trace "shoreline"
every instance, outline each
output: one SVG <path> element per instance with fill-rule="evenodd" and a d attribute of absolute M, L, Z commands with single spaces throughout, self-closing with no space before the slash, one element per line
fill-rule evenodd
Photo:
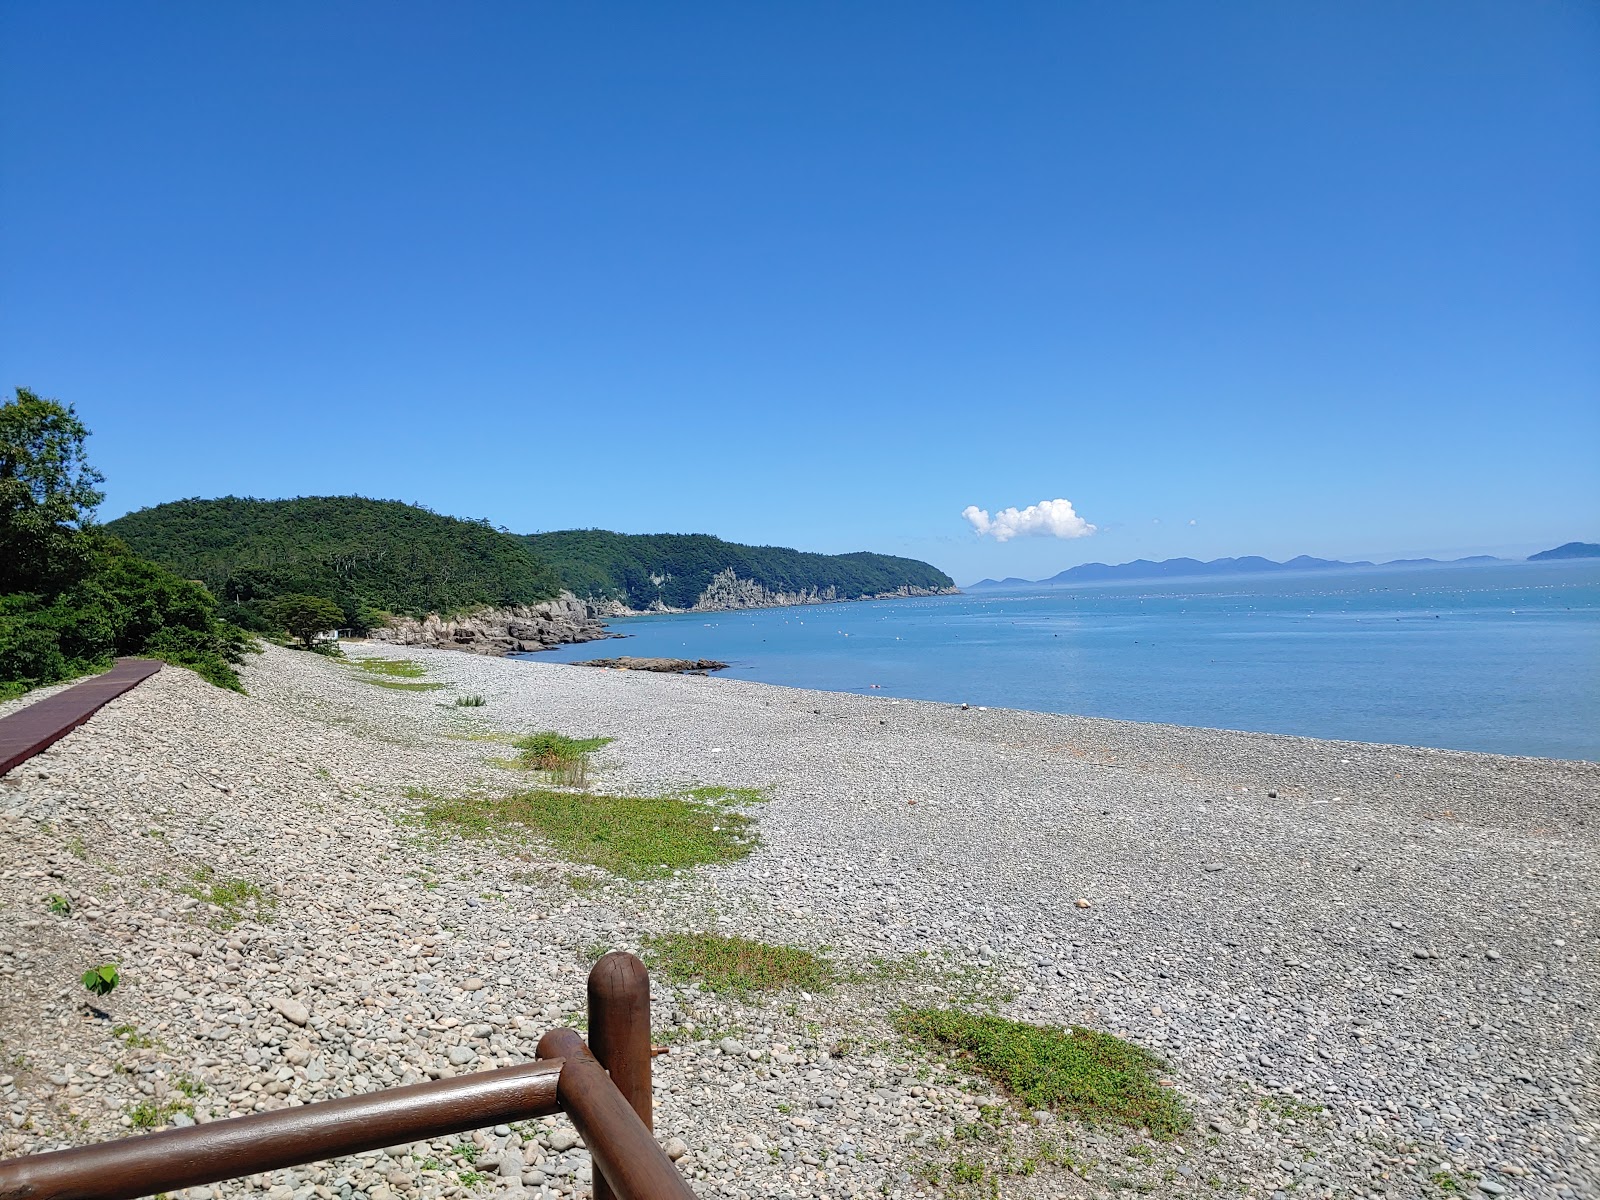
<path fill-rule="evenodd" d="M 221 692 L 174 668 L 129 694 L 0 785 L 0 968 L 15 999 L 0 1024 L 4 1048 L 33 1064 L 9 1086 L 34 1130 L 0 1123 L 0 1153 L 113 1135 L 129 1103 L 116 1059 L 153 1067 L 146 1079 L 210 1078 L 207 1104 L 269 1106 L 517 1059 L 580 1001 L 588 946 L 639 947 L 647 933 L 701 928 L 819 949 L 847 968 L 883 961 L 927 966 L 825 995 L 732 999 L 656 978 L 656 1023 L 680 1033 L 659 1067 L 657 1132 L 687 1141 L 686 1170 L 746 1195 L 944 1194 L 918 1173 L 951 1162 L 947 1139 L 991 1100 L 896 1038 L 886 1018 L 899 1002 L 998 1003 L 1006 1016 L 1113 1031 L 1162 1055 L 1197 1124 L 1175 1143 L 1007 1116 L 1007 1137 L 1066 1139 L 1089 1177 L 1048 1164 L 1027 1180 L 1000 1176 L 1002 1195 L 1086 1197 L 1130 1176 L 1158 1195 L 1212 1195 L 1206 1177 L 1253 1196 L 1284 1188 L 1424 1190 L 1437 1168 L 1540 1197 L 1600 1175 L 1595 1078 L 1600 769 L 1592 764 L 1165 726 L 787 688 L 732 679 L 605 670 L 367 643 L 351 654 L 420 661 L 438 692 L 386 691 L 345 664 L 272 646 L 244 668 L 249 697 Z M 526 786 L 525 777 L 493 764 L 505 735 L 542 728 L 618 739 L 594 758 L 593 788 L 642 794 L 693 785 L 764 788 L 752 857 L 654 882 L 625 883 L 526 849 L 516 856 L 475 841 L 428 847 L 406 831 L 417 787 L 443 795 Z M 283 1174 L 281 1200 L 347 1181 L 354 1200 L 439 1196 L 461 1182 L 422 1169 L 434 1149 Z M 529 1169 L 467 1190 L 554 1194 L 586 1164 L 548 1130 L 485 1138 L 481 1156 Z M 126 982 L 108 1006 L 159 1042 L 147 1051 L 112 1046 L 61 992 L 99 954 L 123 961 Z M 184 889 L 199 864 L 262 883 L 272 909 L 219 934 Z M 46 888 L 81 896 L 70 920 L 41 910 Z M 299 1026 L 273 1006 L 293 993 L 310 1013 Z M 734 1061 L 720 1047 L 723 1035 L 767 1057 Z M 973 1144 L 975 1158 L 997 1170 L 999 1146 Z M 485 708 L 456 709 L 451 696 L 483 694 Z"/>

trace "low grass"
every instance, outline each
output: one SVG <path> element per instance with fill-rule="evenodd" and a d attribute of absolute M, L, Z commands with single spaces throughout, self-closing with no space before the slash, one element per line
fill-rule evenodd
<path fill-rule="evenodd" d="M 412 660 L 367 657 L 349 660 L 354 666 L 370 674 L 394 678 L 417 679 L 426 675 L 426 668 L 421 664 Z"/>
<path fill-rule="evenodd" d="M 608 737 L 573 738 L 555 731 L 541 731 L 518 738 L 512 743 L 520 752 L 518 762 L 522 767 L 544 771 L 553 782 L 563 786 L 586 787 L 590 754 L 615 741 Z"/>
<path fill-rule="evenodd" d="M 477 708 L 486 706 L 487 700 L 480 694 L 470 694 L 457 697 L 454 702 L 456 707 Z"/>
<path fill-rule="evenodd" d="M 1170 1139 L 1188 1128 L 1192 1120 L 1177 1094 L 1156 1082 L 1161 1061 L 1145 1050 L 1108 1034 L 1076 1026 L 1066 1029 L 1033 1025 L 995 1016 L 941 1008 L 903 1010 L 894 1020 L 901 1033 L 952 1051 L 963 1067 L 1000 1085 L 1031 1108 L 1048 1108 L 1091 1124 L 1112 1124 L 1148 1129 L 1157 1138 Z"/>
<path fill-rule="evenodd" d="M 240 878 L 218 878 L 214 869 L 207 865 L 197 868 L 191 875 L 192 883 L 180 890 L 185 894 L 217 908 L 220 912 L 212 924 L 222 930 L 231 929 L 246 918 L 263 922 L 269 919 L 276 904 L 276 898 L 265 892 L 254 882 Z"/>
<path fill-rule="evenodd" d="M 352 666 L 362 672 L 367 683 L 391 690 L 422 692 L 440 690 L 450 685 L 442 682 L 415 682 L 427 674 L 425 665 L 412 660 L 367 657 L 347 660 Z"/>
<path fill-rule="evenodd" d="M 731 802 L 702 802 L 683 795 L 619 796 L 536 790 L 498 797 L 473 796 L 449 799 L 414 790 L 408 794 L 423 805 L 409 820 L 435 832 L 449 832 L 465 838 L 518 842 L 535 835 L 568 861 L 587 863 L 631 879 L 662 878 L 677 870 L 747 857 L 758 843 L 752 818 L 734 810 Z"/>
<path fill-rule="evenodd" d="M 747 996 L 753 993 L 794 988 L 813 992 L 827 990 L 837 979 L 834 969 L 827 961 L 809 951 L 793 946 L 773 945 L 750 939 L 707 933 L 683 933 L 648 937 L 643 941 L 647 963 L 675 980 L 696 979 L 711 991 Z"/>

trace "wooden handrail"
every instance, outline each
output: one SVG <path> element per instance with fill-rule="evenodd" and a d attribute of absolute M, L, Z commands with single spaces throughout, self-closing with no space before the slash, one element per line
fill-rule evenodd
<path fill-rule="evenodd" d="M 648 1123 L 651 1088 L 648 975 L 636 956 L 615 951 L 601 959 L 589 976 L 591 1026 L 604 1031 L 608 1072 L 578 1034 L 568 1029 L 553 1030 L 540 1041 L 537 1062 L 87 1146 L 0 1161 L 0 1200 L 127 1200 L 515 1121 L 568 1111 L 593 1158 L 597 1197 L 614 1196 L 616 1200 L 692 1200 L 693 1192 L 652 1136 Z"/>
<path fill-rule="evenodd" d="M 559 1111 L 558 1082 L 563 1065 L 559 1059 L 381 1091 L 0 1162 L 0 1200 L 126 1200 L 470 1130 L 488 1125 L 548 1115 Z"/>
<path fill-rule="evenodd" d="M 695 1200 L 694 1193 L 678 1171 L 577 1033 L 569 1029 L 558 1029 L 546 1034 L 538 1046 L 541 1055 L 559 1052 L 564 1063 L 558 1083 L 558 1097 L 562 1108 L 569 1113 L 591 1154 L 597 1173 L 602 1176 L 618 1200 Z"/>

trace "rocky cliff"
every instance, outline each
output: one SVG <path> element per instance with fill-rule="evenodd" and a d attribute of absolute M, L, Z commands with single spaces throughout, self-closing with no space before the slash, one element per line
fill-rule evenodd
<path fill-rule="evenodd" d="M 370 638 L 395 644 L 455 649 L 492 656 L 549 649 L 557 645 L 627 636 L 607 630 L 603 619 L 641 614 L 616 600 L 583 600 L 566 591 L 557 599 L 530 606 L 487 608 L 448 619 L 433 613 L 422 619 L 394 617 L 387 626 L 371 631 Z M 834 587 L 776 592 L 755 581 L 741 578 L 731 567 L 717 574 L 690 610 L 656 606 L 646 612 L 716 611 L 829 603 L 841 600 Z M 958 593 L 958 588 L 929 589 L 906 586 L 896 590 L 858 599 L 878 599 Z"/>
<path fill-rule="evenodd" d="M 599 618 L 622 614 L 620 605 L 584 601 L 564 592 L 559 598 L 534 605 L 505 608 L 488 608 L 448 619 L 433 613 L 421 620 L 405 617 L 393 618 L 387 626 L 370 632 L 371 638 L 394 644 L 456 649 L 492 656 L 548 649 L 560 644 L 579 643 L 619 636 L 608 631 Z"/>
<path fill-rule="evenodd" d="M 690 611 L 711 611 L 831 603 L 841 599 L 834 587 L 787 592 L 770 590 L 755 580 L 740 578 L 732 567 L 716 574 Z M 903 586 L 898 589 L 858 599 L 875 599 L 957 593 L 957 588 L 931 589 Z"/>

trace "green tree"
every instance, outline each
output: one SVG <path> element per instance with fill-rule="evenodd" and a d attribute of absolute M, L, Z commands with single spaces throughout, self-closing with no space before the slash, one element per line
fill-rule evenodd
<path fill-rule="evenodd" d="M 0 595 L 23 592 L 54 593 L 80 579 L 89 569 L 90 549 L 81 535 L 104 496 L 97 488 L 104 478 L 87 461 L 83 447 L 89 432 L 72 408 L 18 386 L 14 398 L 0 405 L 0 543 L 7 551 L 0 559 Z"/>
<path fill-rule="evenodd" d="M 340 607 L 324 597 L 306 594 L 291 594 L 275 598 L 267 606 L 268 617 L 276 624 L 300 640 L 305 648 L 310 649 L 319 633 L 336 628 L 341 624 L 344 614 Z"/>
<path fill-rule="evenodd" d="M 216 619 L 216 602 L 204 586 L 142 559 L 92 521 L 103 477 L 88 463 L 83 450 L 88 431 L 72 408 L 18 387 L 14 398 L 0 403 L 0 699 L 104 667 L 117 654 L 147 654 L 191 669 L 220 686 L 242 691 L 235 668 L 248 644 L 242 632 Z"/>

